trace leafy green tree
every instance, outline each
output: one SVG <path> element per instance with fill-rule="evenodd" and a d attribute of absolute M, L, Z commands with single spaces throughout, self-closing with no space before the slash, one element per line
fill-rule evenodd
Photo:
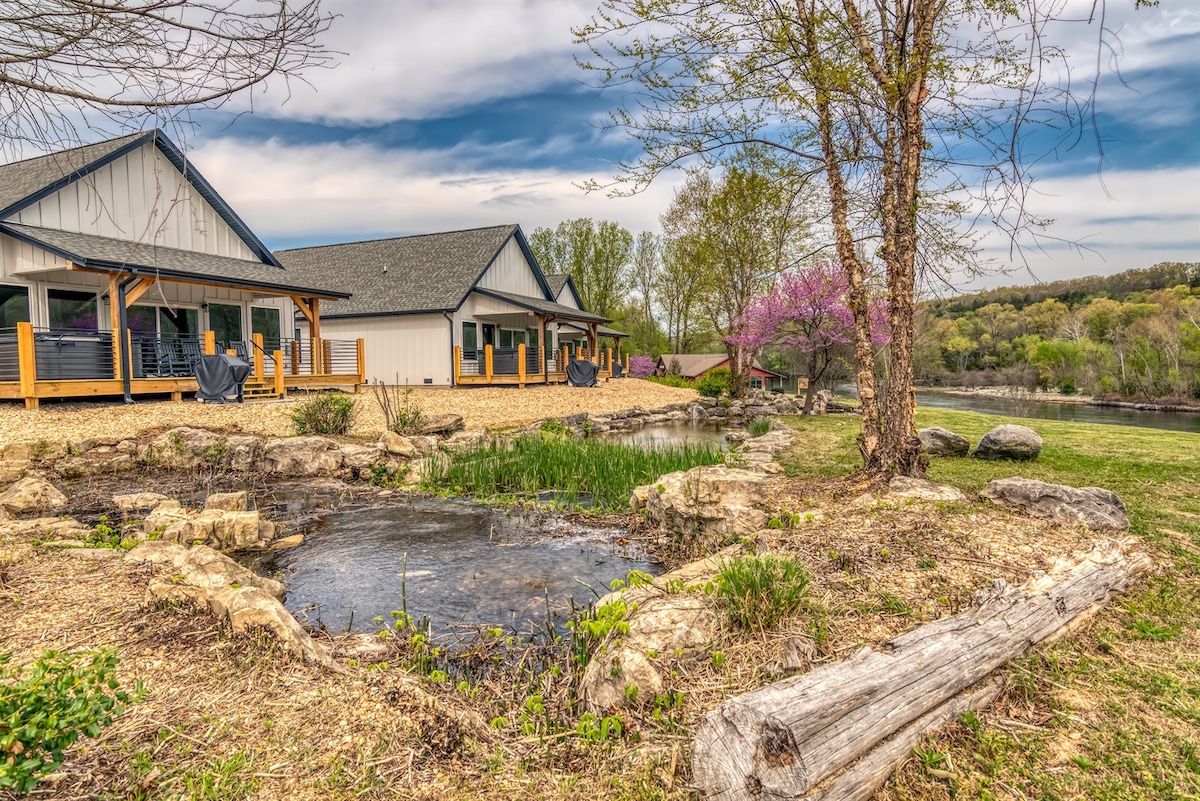
<path fill-rule="evenodd" d="M 539 227 L 529 237 L 530 246 L 541 267 L 549 273 L 570 273 L 587 310 L 611 318 L 616 318 L 628 294 L 628 267 L 633 251 L 634 238 L 629 231 L 612 221 L 595 222 L 589 218 L 578 218 L 562 222 L 554 229 Z"/>

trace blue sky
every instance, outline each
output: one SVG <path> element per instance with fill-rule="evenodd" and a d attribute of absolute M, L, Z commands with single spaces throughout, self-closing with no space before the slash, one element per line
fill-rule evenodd
<path fill-rule="evenodd" d="M 592 0 L 457 0 L 453 3 L 371 0 L 333 0 L 328 9 L 342 15 L 331 30 L 330 47 L 344 53 L 337 67 L 308 75 L 311 86 L 276 87 L 254 101 L 254 115 L 234 115 L 232 110 L 202 114 L 187 139 L 197 166 L 269 245 L 276 248 L 516 222 L 528 231 L 575 216 L 616 220 L 634 231 L 654 228 L 682 175 L 668 174 L 639 196 L 624 199 L 584 193 L 577 185 L 590 178 L 610 179 L 619 159 L 636 157 L 636 146 L 621 133 L 605 129 L 606 111 L 621 99 L 585 86 L 569 31 L 595 11 Z M 1161 8 L 1134 12 L 1132 0 L 1108 0 L 1108 25 L 1119 32 L 1121 83 L 1107 64 L 1097 95 L 1106 161 L 1098 178 L 1096 142 L 1086 140 L 1040 165 L 1033 211 L 1055 219 L 1052 236 L 1085 245 L 1085 250 L 1053 240 L 1027 245 L 1018 260 L 1042 280 L 1144 267 L 1163 260 L 1200 260 L 1200 3 L 1164 0 Z M 1061 25 L 1050 33 L 1070 52 L 1094 62 L 1096 26 Z M 993 235 L 984 240 L 987 253 L 1008 264 L 1008 244 Z M 1022 271 L 984 279 L 984 284 L 1028 283 L 1031 275 Z M 1091 8 L 1091 0 L 1066 0 L 1072 13 Z"/>

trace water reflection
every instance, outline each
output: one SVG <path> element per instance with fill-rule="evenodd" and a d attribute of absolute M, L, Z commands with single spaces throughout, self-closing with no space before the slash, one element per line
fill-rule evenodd
<path fill-rule="evenodd" d="M 1076 404 L 1034 401 L 1022 405 L 1028 408 L 1027 416 L 1036 419 L 1146 427 L 1167 430 L 1200 433 L 1200 414 L 1187 412 L 1158 412 L 1116 407 L 1093 406 L 1088 404 Z M 944 392 L 925 392 L 917 391 L 917 401 L 920 406 L 962 410 L 1015 417 L 1013 403 L 1005 398 L 978 394 L 955 394 Z"/>
<path fill-rule="evenodd" d="M 709 423 L 675 422 L 649 425 L 623 432 L 615 432 L 603 435 L 613 441 L 645 447 L 661 447 L 688 444 L 717 444 L 724 450 L 728 450 L 728 443 L 725 437 L 727 428 Z"/>

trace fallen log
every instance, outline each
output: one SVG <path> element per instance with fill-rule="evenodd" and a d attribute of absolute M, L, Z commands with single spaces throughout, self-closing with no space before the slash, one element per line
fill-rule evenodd
<path fill-rule="evenodd" d="M 1014 589 L 1001 580 L 977 594 L 972 610 L 929 623 L 874 649 L 864 648 L 849 658 L 730 699 L 705 716 L 696 733 L 692 762 L 694 783 L 710 801 L 758 801 L 807 798 L 835 801 L 868 798 L 919 738 L 961 711 L 988 703 L 994 695 L 972 691 L 965 700 L 954 698 L 1030 647 L 1069 632 L 1153 567 L 1147 555 L 1127 550 L 1132 541 L 1109 541 L 1091 550 L 1077 563 L 1061 563 L 1048 574 Z"/>

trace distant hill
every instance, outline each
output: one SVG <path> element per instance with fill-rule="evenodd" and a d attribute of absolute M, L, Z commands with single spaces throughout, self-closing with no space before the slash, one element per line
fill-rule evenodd
<path fill-rule="evenodd" d="M 1092 276 L 1068 279 L 1036 285 L 1005 287 L 943 299 L 927 301 L 921 304 L 936 316 L 956 315 L 976 310 L 991 303 L 1010 304 L 1018 310 L 1050 298 L 1055 298 L 1072 307 L 1090 298 L 1106 297 L 1121 301 L 1133 292 L 1150 291 L 1184 285 L 1200 288 L 1200 262 L 1163 262 L 1148 268 L 1129 270 L 1109 276 Z"/>

